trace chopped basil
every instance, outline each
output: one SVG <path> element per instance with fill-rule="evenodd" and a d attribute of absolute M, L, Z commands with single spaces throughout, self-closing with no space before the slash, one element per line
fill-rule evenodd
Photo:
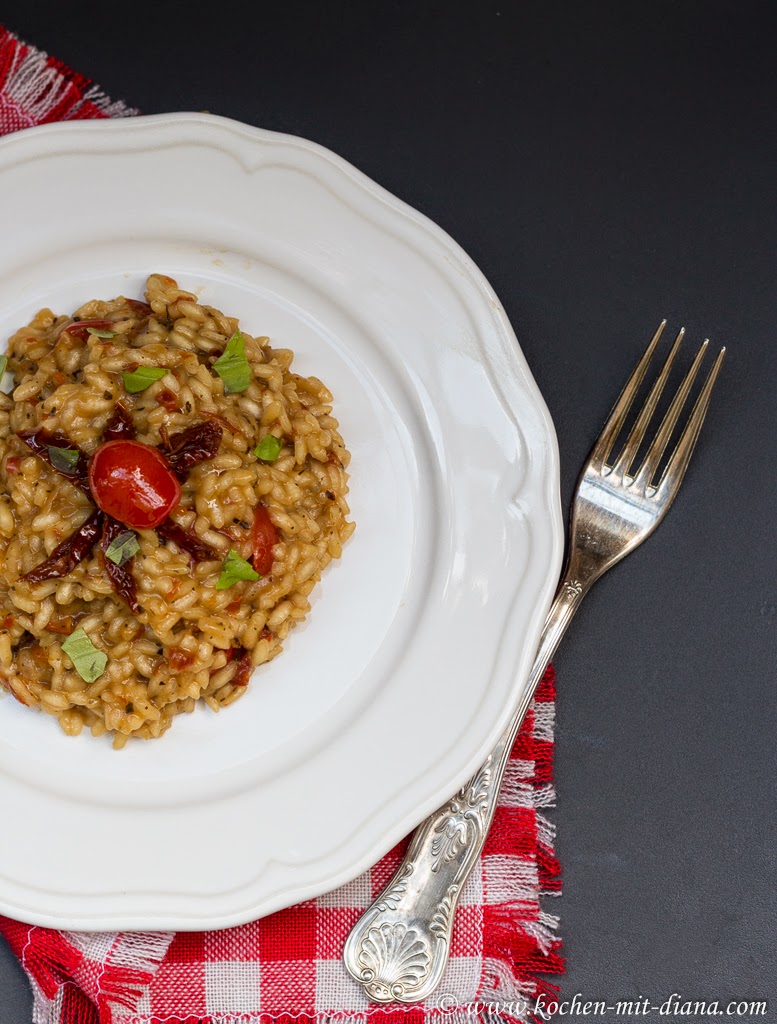
<path fill-rule="evenodd" d="M 105 556 L 117 565 L 122 565 L 136 555 L 140 550 L 140 546 L 136 534 L 132 531 L 128 530 L 121 533 L 113 539 L 105 551 Z"/>
<path fill-rule="evenodd" d="M 87 328 L 87 333 L 101 339 L 111 339 L 117 336 L 116 332 L 109 330 L 105 330 L 92 327 Z"/>
<path fill-rule="evenodd" d="M 102 675 L 106 667 L 108 659 L 107 655 L 93 644 L 83 629 L 79 628 L 69 636 L 62 645 L 62 649 L 70 658 L 77 673 L 88 683 L 92 683 Z"/>
<path fill-rule="evenodd" d="M 59 471 L 67 474 L 73 471 L 76 467 L 79 461 L 79 451 L 55 446 L 47 445 L 47 450 L 53 467 Z"/>
<path fill-rule="evenodd" d="M 250 563 L 241 557 L 236 550 L 231 549 L 222 566 L 222 571 L 215 589 L 224 590 L 229 588 L 239 581 L 255 581 L 261 578 L 259 573 L 254 570 Z"/>
<path fill-rule="evenodd" d="M 238 329 L 228 341 L 225 350 L 212 366 L 224 382 L 225 393 L 235 393 L 245 391 L 249 386 L 251 379 L 251 369 L 244 352 L 244 337 Z"/>
<path fill-rule="evenodd" d="M 13 374 L 7 368 L 7 355 L 0 355 L 0 393 L 8 395 L 14 390 L 15 384 Z"/>
<path fill-rule="evenodd" d="M 168 368 L 147 366 L 139 366 L 133 371 L 123 373 L 123 380 L 126 391 L 130 393 L 138 393 L 146 389 L 153 383 L 159 380 L 169 372 Z"/>
<path fill-rule="evenodd" d="M 260 459 L 267 462 L 272 462 L 276 461 L 283 446 L 283 442 L 272 434 L 268 434 L 262 440 L 256 448 L 254 454 Z"/>

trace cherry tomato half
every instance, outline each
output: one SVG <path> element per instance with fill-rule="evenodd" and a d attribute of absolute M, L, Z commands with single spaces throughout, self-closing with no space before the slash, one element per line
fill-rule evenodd
<path fill-rule="evenodd" d="M 273 559 L 272 549 L 279 539 L 277 530 L 272 522 L 265 506 L 259 504 L 256 509 L 252 528 L 253 564 L 254 570 L 262 575 L 267 575 L 272 571 Z"/>
<path fill-rule="evenodd" d="M 180 484 L 162 454 L 155 448 L 137 441 L 120 439 L 107 442 L 98 448 L 91 460 L 89 468 L 89 481 L 93 497 L 100 509 L 121 522 L 136 529 L 149 529 L 160 525 L 179 502 L 181 494 Z"/>

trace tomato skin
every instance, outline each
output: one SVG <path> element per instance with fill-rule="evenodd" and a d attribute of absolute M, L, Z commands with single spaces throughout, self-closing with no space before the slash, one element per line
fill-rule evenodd
<path fill-rule="evenodd" d="M 134 440 L 112 440 L 99 447 L 92 458 L 89 467 L 89 480 L 93 498 L 100 509 L 121 522 L 135 529 L 151 529 L 161 524 L 180 500 L 181 492 L 180 484 L 162 454 L 155 448 Z"/>
<path fill-rule="evenodd" d="M 144 317 L 152 315 L 152 307 L 146 302 L 133 299 L 129 299 L 125 298 L 125 302 L 132 312 L 139 317 Z"/>
<path fill-rule="evenodd" d="M 48 631 L 68 636 L 73 632 L 73 616 L 68 615 L 61 617 L 54 616 L 45 627 Z"/>
<path fill-rule="evenodd" d="M 196 658 L 195 654 L 180 646 L 175 645 L 167 648 L 167 659 L 169 664 L 174 671 L 181 671 L 191 666 L 195 662 Z"/>
<path fill-rule="evenodd" d="M 231 681 L 233 686 L 247 686 L 249 682 L 252 669 L 251 660 L 251 652 L 241 647 L 233 649 L 233 659 L 237 659 L 237 667 L 234 675 Z"/>
<path fill-rule="evenodd" d="M 86 341 L 89 328 L 105 331 L 110 330 L 114 327 L 114 323 L 111 321 L 92 319 L 86 320 L 76 321 L 64 327 L 60 333 L 60 338 L 64 335 L 68 335 L 82 341 Z"/>
<path fill-rule="evenodd" d="M 161 405 L 169 411 L 177 411 L 179 408 L 179 399 L 173 392 L 167 389 L 163 389 L 159 393 L 156 398 L 157 403 Z"/>
<path fill-rule="evenodd" d="M 270 518 L 268 511 L 264 505 L 257 505 L 252 529 L 253 563 L 254 570 L 264 576 L 269 574 L 272 570 L 273 560 L 272 547 L 278 543 L 279 537 L 277 530 Z"/>

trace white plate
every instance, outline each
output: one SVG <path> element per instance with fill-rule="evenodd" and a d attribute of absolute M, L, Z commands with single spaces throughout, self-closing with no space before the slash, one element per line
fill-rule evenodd
<path fill-rule="evenodd" d="M 234 925 L 326 891 L 358 875 L 459 787 L 487 754 L 519 699 L 560 567 L 562 548 L 557 447 L 550 419 L 497 298 L 475 266 L 446 234 L 339 158 L 313 143 L 201 114 L 176 114 L 116 121 L 71 123 L 28 130 L 0 141 L 0 331 L 4 339 L 43 305 L 66 313 L 90 297 L 140 296 L 148 272 L 165 272 L 280 346 L 294 348 L 297 371 L 320 376 L 332 390 L 344 438 L 351 451 L 352 510 L 358 527 L 340 562 L 327 569 L 308 621 L 290 636 L 281 658 L 256 674 L 243 700 L 217 717 L 204 708 L 177 720 L 168 736 L 114 753 L 107 741 L 65 738 L 51 717 L 31 713 L 9 698 L 0 700 L 0 912 L 34 923 L 71 928 L 193 929 Z"/>

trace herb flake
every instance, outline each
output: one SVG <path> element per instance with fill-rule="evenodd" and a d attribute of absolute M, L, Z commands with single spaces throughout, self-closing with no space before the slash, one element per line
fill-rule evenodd
<path fill-rule="evenodd" d="M 282 440 L 269 433 L 262 440 L 255 449 L 254 454 L 261 460 L 267 462 L 272 462 L 276 461 L 283 446 Z"/>
<path fill-rule="evenodd" d="M 254 570 L 250 563 L 241 557 L 235 549 L 231 549 L 222 566 L 221 574 L 215 588 L 217 590 L 224 590 L 229 588 L 239 581 L 255 581 L 261 578 L 260 574 Z"/>
<path fill-rule="evenodd" d="M 94 645 L 83 629 L 79 628 L 69 636 L 67 640 L 62 644 L 62 649 L 71 660 L 76 671 L 86 683 L 93 683 L 104 673 L 108 660 L 108 656 Z"/>
<path fill-rule="evenodd" d="M 87 328 L 87 333 L 100 339 L 111 339 L 117 337 L 117 332 L 91 327 Z"/>
<path fill-rule="evenodd" d="M 127 530 L 117 535 L 111 542 L 105 550 L 105 556 L 117 565 L 121 566 L 127 562 L 137 554 L 140 550 L 140 545 L 136 534 L 132 530 Z"/>
<path fill-rule="evenodd" d="M 70 474 L 75 470 L 79 461 L 79 453 L 77 450 L 48 445 L 46 446 L 52 466 L 61 473 Z"/>
<path fill-rule="evenodd" d="M 223 353 L 213 364 L 213 368 L 223 381 L 225 393 L 236 393 L 244 391 L 249 387 L 251 380 L 251 369 L 244 352 L 245 340 L 240 330 L 236 330 L 228 342 Z"/>
<path fill-rule="evenodd" d="M 127 392 L 133 394 L 141 392 L 148 388 L 152 384 L 165 376 L 170 371 L 166 368 L 162 367 L 144 366 L 139 366 L 133 371 L 123 373 L 123 380 L 124 386 Z"/>

